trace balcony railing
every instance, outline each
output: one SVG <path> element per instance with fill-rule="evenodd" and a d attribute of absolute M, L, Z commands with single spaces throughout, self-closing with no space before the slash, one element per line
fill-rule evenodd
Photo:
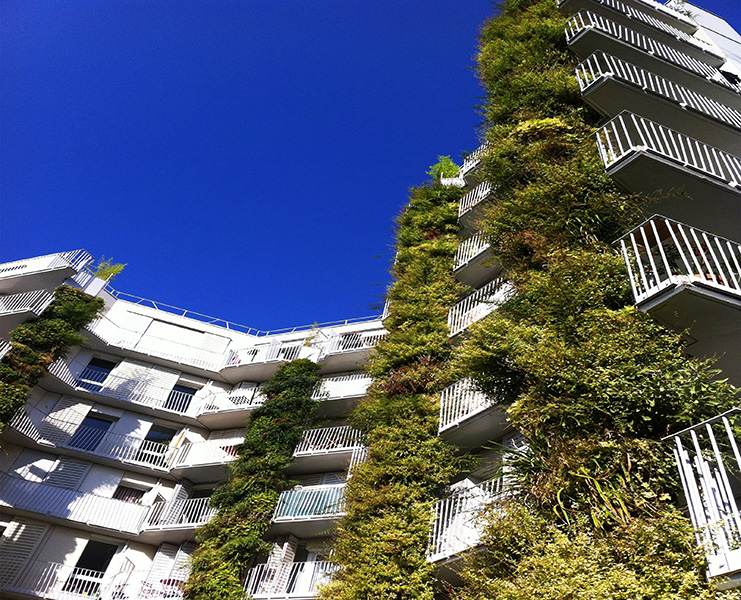
<path fill-rule="evenodd" d="M 465 177 L 469 172 L 478 167 L 482 158 L 489 149 L 489 145 L 485 142 L 472 152 L 466 155 L 460 170 L 459 176 Z"/>
<path fill-rule="evenodd" d="M 150 508 L 144 529 L 159 529 L 172 528 L 195 527 L 205 524 L 217 513 L 217 509 L 210 507 L 210 498 L 192 498 L 183 500 L 178 500 L 154 503 Z"/>
<path fill-rule="evenodd" d="M 488 198 L 493 189 L 492 185 L 487 182 L 482 182 L 475 187 L 469 192 L 463 196 L 459 202 L 459 218 L 467 212 Z"/>
<path fill-rule="evenodd" d="M 9 425 L 24 435 L 38 442 L 44 442 L 59 447 L 113 459 L 123 462 L 164 469 L 168 469 L 171 452 L 169 445 L 144 439 L 129 435 L 118 434 L 52 417 L 31 407 L 24 406 L 14 416 Z"/>
<path fill-rule="evenodd" d="M 83 250 L 77 250 L 66 252 L 53 254 L 0 264 L 0 279 L 17 276 L 66 268 L 71 268 L 75 270 L 80 270 L 93 259 L 91 255 Z"/>
<path fill-rule="evenodd" d="M 488 283 L 456 304 L 448 313 L 448 325 L 450 338 L 465 330 L 468 326 L 489 314 L 513 295 L 514 289 L 510 283 L 503 279 L 497 278 Z"/>
<path fill-rule="evenodd" d="M 677 84 L 670 80 L 605 53 L 597 51 L 577 66 L 576 75 L 580 88 L 582 92 L 588 91 L 592 85 L 608 77 L 612 77 L 641 88 L 644 92 L 649 92 L 679 105 L 683 108 L 687 108 L 737 129 L 741 129 L 741 112 L 700 94 L 691 89 Z"/>
<path fill-rule="evenodd" d="M 0 296 L 0 315 L 7 315 L 23 313 L 31 313 L 37 316 L 41 314 L 51 303 L 54 297 L 54 293 L 44 290 L 37 290 L 33 291 L 3 296 Z"/>
<path fill-rule="evenodd" d="M 482 232 L 478 232 L 462 242 L 458 248 L 454 260 L 454 264 L 453 271 L 458 270 L 475 257 L 481 254 L 490 248 L 490 244 L 484 239 Z"/>
<path fill-rule="evenodd" d="M 70 600 L 83 597 L 103 598 L 105 590 L 103 588 L 105 573 L 62 564 L 36 560 L 26 567 L 14 582 L 0 584 L 0 589 L 25 594 L 56 600 Z"/>
<path fill-rule="evenodd" d="M 690 283 L 699 285 L 741 298 L 741 245 L 731 241 L 660 216 L 654 216 L 621 239 L 619 245 L 628 270 L 629 278 L 637 305 L 661 293 L 664 289 Z"/>
<path fill-rule="evenodd" d="M 434 524 L 430 536 L 428 548 L 428 560 L 434 562 L 460 553 L 477 545 L 480 540 L 483 527 L 480 521 L 481 514 L 488 504 L 503 497 L 505 492 L 505 478 L 501 477 L 483 482 L 473 487 L 455 492 L 448 497 L 437 501 L 434 507 Z"/>
<path fill-rule="evenodd" d="M 684 490 L 690 516 L 695 529 L 698 542 L 703 548 L 708 558 L 708 573 L 711 577 L 728 575 L 741 570 L 741 515 L 738 504 L 741 493 L 738 482 L 741 475 L 741 457 L 736 436 L 741 419 L 741 410 L 737 408 L 667 438 L 673 440 L 675 458 Z"/>
<path fill-rule="evenodd" d="M 627 5 L 619 0 L 593 0 L 606 7 L 625 16 L 634 21 L 642 24 L 691 46 L 717 59 L 722 59 L 723 57 L 718 51 L 709 44 L 654 17 L 646 12 L 641 11 Z M 559 4 L 564 4 L 566 0 L 560 0 Z"/>
<path fill-rule="evenodd" d="M 741 86 L 732 84 L 722 76 L 717 69 L 693 57 L 626 27 L 588 11 L 579 11 L 567 23 L 565 31 L 567 42 L 571 43 L 582 32 L 593 29 L 651 55 L 655 56 L 694 74 L 712 81 L 737 92 L 741 92 Z"/>
<path fill-rule="evenodd" d="M 264 363 L 274 361 L 291 361 L 298 357 L 299 352 L 306 342 L 303 338 L 299 340 L 285 341 L 274 341 L 270 343 L 260 344 L 247 348 L 233 350 L 229 350 L 224 367 L 234 367 L 249 364 Z"/>
<path fill-rule="evenodd" d="M 311 486 L 282 492 L 272 520 L 278 522 L 312 520 L 321 520 L 338 517 L 344 514 L 344 495 L 345 484 Z"/>
<path fill-rule="evenodd" d="M 11 343 L 1 338 L 0 339 L 0 359 L 2 359 L 12 348 Z"/>
<path fill-rule="evenodd" d="M 597 143 L 599 152 L 606 168 L 610 168 L 624 158 L 638 152 L 649 152 L 707 176 L 734 188 L 741 184 L 741 158 L 705 144 L 676 131 L 629 112 L 623 112 L 609 122 L 597 132 Z"/>
<path fill-rule="evenodd" d="M 372 378 L 366 376 L 362 374 L 351 375 L 323 378 L 313 393 L 312 398 L 316 400 L 321 399 L 329 400 L 333 399 L 364 396 L 372 382 Z"/>
<path fill-rule="evenodd" d="M 147 515 L 149 507 L 88 493 L 75 491 L 0 473 L 0 506 L 5 506 L 84 524 L 132 533 L 138 533 Z"/>
<path fill-rule="evenodd" d="M 286 597 L 292 597 L 301 598 L 314 596 L 318 590 L 318 586 L 328 581 L 330 574 L 338 569 L 337 565 L 322 561 L 306 562 L 282 563 L 278 565 L 262 564 L 248 570 L 243 589 L 247 595 L 255 598 Z"/>
<path fill-rule="evenodd" d="M 239 439 L 223 439 L 207 440 L 202 442 L 190 443 L 184 444 L 178 451 L 173 461 L 173 468 L 195 467 L 199 465 L 218 464 L 227 464 L 234 461 L 237 457 L 237 447 L 243 440 L 243 436 Z"/>
<path fill-rule="evenodd" d="M 463 421 L 493 405 L 495 401 L 476 389 L 475 385 L 471 379 L 464 379 L 444 389 L 441 395 L 439 425 L 439 432 L 458 425 Z"/>
<path fill-rule="evenodd" d="M 321 454 L 326 454 L 336 452 L 347 452 L 362 446 L 362 436 L 360 431 L 353 429 L 349 426 L 343 426 L 320 428 L 304 431 L 301 440 L 294 450 L 294 456 L 301 456 Z"/>
<path fill-rule="evenodd" d="M 321 352 L 323 356 L 364 350 L 373 348 L 389 333 L 383 329 L 373 330 L 353 332 L 345 332 L 334 335 L 328 339 L 314 343 L 312 346 L 320 348 Z"/>

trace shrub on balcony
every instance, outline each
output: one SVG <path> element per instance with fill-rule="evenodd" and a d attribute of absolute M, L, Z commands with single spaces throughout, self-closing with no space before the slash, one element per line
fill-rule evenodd
<path fill-rule="evenodd" d="M 97 317 L 98 313 L 103 307 L 103 301 L 68 286 L 60 286 L 55 291 L 53 301 L 40 317 L 22 324 L 11 333 L 11 351 L 0 361 L 0 430 L 11 416 L 26 402 L 28 390 L 36 384 L 51 363 L 64 356 L 71 346 L 80 345 L 84 339 L 77 332 Z"/>
<path fill-rule="evenodd" d="M 273 377 L 268 380 L 262 390 L 266 398 L 265 403 L 252 412 L 243 443 L 237 447 L 238 457 L 230 466 L 230 479 L 213 493 L 210 504 L 219 510 L 217 515 L 197 532 L 199 545 L 192 558 L 192 570 L 185 589 L 187 599 L 208 600 L 215 598 L 241 600 L 245 597 L 240 584 L 250 561 L 255 555 L 269 551 L 270 545 L 264 538 L 281 492 L 291 485 L 283 470 L 293 461 L 293 450 L 301 439 L 302 431 L 313 426 L 312 417 L 318 402 L 311 397 L 319 381 L 318 366 L 305 358 L 283 364 Z"/>

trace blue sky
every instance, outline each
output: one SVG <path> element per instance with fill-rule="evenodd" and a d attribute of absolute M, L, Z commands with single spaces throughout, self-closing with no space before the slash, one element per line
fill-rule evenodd
<path fill-rule="evenodd" d="M 478 28 L 493 11 L 488 0 L 397 0 L 357 2 L 352 0 L 110 0 L 3 0 L 0 4 L 0 261 L 84 247 L 97 257 L 104 255 L 129 265 L 113 284 L 120 290 L 266 330 L 371 314 L 388 280 L 394 218 L 404 204 L 408 187 L 422 182 L 439 153 L 456 158 L 478 146 L 476 131 L 481 91 L 472 70 Z M 739 0 L 705 0 L 697 3 L 725 17 L 739 19 Z"/>

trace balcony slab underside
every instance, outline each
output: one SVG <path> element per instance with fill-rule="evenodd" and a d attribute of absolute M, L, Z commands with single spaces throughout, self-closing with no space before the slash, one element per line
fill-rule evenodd
<path fill-rule="evenodd" d="M 199 483 L 204 483 L 219 482 L 225 480 L 229 473 L 228 466 L 232 461 L 220 462 L 190 465 L 179 465 L 173 468 L 170 473 L 176 480 L 185 479 Z"/>
<path fill-rule="evenodd" d="M 502 406 L 490 405 L 481 408 L 441 430 L 439 434 L 441 438 L 463 449 L 469 449 L 479 448 L 494 440 L 501 439 L 504 434 L 510 427 L 505 410 Z"/>
<path fill-rule="evenodd" d="M 300 539 L 325 536 L 330 535 L 334 532 L 337 522 L 345 513 L 340 514 L 322 515 L 311 518 L 299 519 L 274 520 L 271 524 L 266 534 L 266 538 L 270 538 L 287 535 L 291 534 Z"/>
<path fill-rule="evenodd" d="M 670 101 L 650 92 L 646 92 L 638 86 L 611 76 L 601 78 L 583 91 L 583 97 L 585 101 L 603 115 L 612 118 L 627 110 L 637 114 L 713 146 L 731 153 L 739 153 L 741 131 L 733 128 L 691 109 L 684 109 L 677 103 Z"/>
<path fill-rule="evenodd" d="M 480 252 L 458 268 L 454 270 L 455 277 L 462 283 L 474 288 L 478 288 L 498 276 L 501 272 L 501 264 L 493 258 L 493 254 L 490 248 L 486 248 Z"/>
<path fill-rule="evenodd" d="M 211 430 L 226 429 L 242 425 L 246 420 L 252 411 L 260 406 L 256 404 L 247 406 L 221 409 L 199 414 L 197 420 L 201 425 Z"/>
<path fill-rule="evenodd" d="M 599 2 L 592 0 L 565 0 L 558 5 L 562 12 L 572 15 L 581 10 L 586 10 L 633 30 L 697 59 L 717 68 L 724 63 L 724 59 L 711 53 L 705 51 L 700 47 L 674 37 L 667 32 L 663 31 L 630 17 Z M 634 3 L 633 7 L 639 11 L 649 15 L 676 29 L 680 29 L 676 21 L 666 18 L 662 19 L 657 11 L 652 11 L 649 7 L 639 6 Z"/>
<path fill-rule="evenodd" d="M 26 273 L 19 271 L 17 275 L 10 274 L 0 277 L 0 294 L 13 294 L 31 291 L 39 289 L 52 289 L 61 285 L 69 278 L 75 275 L 77 271 L 70 266 L 34 272 Z"/>
<path fill-rule="evenodd" d="M 321 453 L 303 454 L 295 455 L 293 462 L 285 471 L 288 475 L 299 474 L 304 474 L 326 472 L 332 472 L 347 471 L 355 448 L 342 448 Z"/>
<path fill-rule="evenodd" d="M 700 76 L 680 66 L 662 59 L 624 42 L 594 27 L 590 27 L 583 30 L 569 41 L 569 46 L 582 60 L 588 58 L 594 51 L 599 50 L 673 81 L 679 85 L 690 88 L 701 94 L 741 111 L 741 95 L 731 89 Z"/>
<path fill-rule="evenodd" d="M 648 150 L 634 150 L 621 158 L 606 170 L 613 179 L 630 192 L 646 194 L 654 199 L 647 209 L 652 213 L 660 213 L 681 222 L 690 223 L 697 227 L 730 239 L 741 239 L 741 190 Z"/>
<path fill-rule="evenodd" d="M 722 369 L 722 376 L 727 378 L 736 386 L 741 385 L 741 317 L 741 298 L 735 297 L 699 284 L 688 283 L 669 287 L 638 305 L 639 310 L 648 313 L 661 323 L 677 331 L 689 331 L 690 343 L 685 349 L 690 355 L 700 358 L 718 357 L 715 367 Z"/>

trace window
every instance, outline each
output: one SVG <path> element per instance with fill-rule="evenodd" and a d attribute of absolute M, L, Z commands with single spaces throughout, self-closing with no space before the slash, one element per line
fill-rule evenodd
<path fill-rule="evenodd" d="M 95 415 L 88 414 L 75 432 L 67 445 L 71 447 L 89 451 L 95 450 L 104 438 L 106 433 L 115 420 L 95 413 Z"/>
<path fill-rule="evenodd" d="M 167 446 L 178 432 L 175 429 L 158 425 L 152 425 L 141 444 L 134 460 L 156 466 L 164 467 L 166 462 L 167 454 Z"/>
<path fill-rule="evenodd" d="M 172 390 L 171 390 L 163 408 L 182 413 L 186 412 L 194 395 L 197 391 L 197 389 L 181 385 L 175 385 Z"/>
<path fill-rule="evenodd" d="M 77 382 L 78 387 L 94 392 L 100 391 L 103 383 L 111 372 L 116 366 L 117 363 L 98 358 L 92 358 L 80 375 Z"/>
<path fill-rule="evenodd" d="M 145 494 L 145 491 L 123 485 L 119 485 L 114 492 L 112 498 L 131 503 L 138 503 Z"/>
<path fill-rule="evenodd" d="M 84 596 L 98 596 L 104 574 L 118 548 L 117 545 L 90 540 L 86 545 L 74 569 L 63 586 L 63 591 L 70 592 Z"/>

